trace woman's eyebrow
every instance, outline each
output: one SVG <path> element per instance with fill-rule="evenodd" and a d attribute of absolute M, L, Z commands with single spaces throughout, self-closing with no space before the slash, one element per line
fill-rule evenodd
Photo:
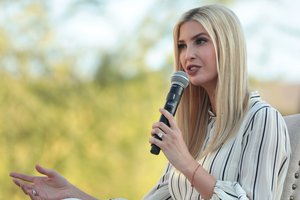
<path fill-rule="evenodd" d="M 201 36 L 206 36 L 208 35 L 204 32 L 200 32 L 202 33 L 199 33 L 195 35 L 190 39 L 193 40 L 194 40 Z M 178 40 L 178 43 L 184 43 L 184 40 Z"/>

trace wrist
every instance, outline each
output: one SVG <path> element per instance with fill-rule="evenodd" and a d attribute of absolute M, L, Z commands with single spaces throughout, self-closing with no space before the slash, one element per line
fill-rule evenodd
<path fill-rule="evenodd" d="M 75 195 L 76 195 L 75 197 L 82 200 L 99 200 L 95 198 L 88 194 L 84 192 L 78 188 L 74 186 L 76 189 Z"/>
<path fill-rule="evenodd" d="M 210 199 L 213 193 L 214 188 L 216 181 L 216 179 L 203 168 L 201 164 L 195 161 L 196 162 L 191 165 L 190 169 L 187 174 L 185 174 L 186 177 L 189 181 L 191 185 L 191 187 L 195 188 L 201 195 L 204 199 Z"/>
<path fill-rule="evenodd" d="M 186 167 L 185 169 L 181 171 L 185 176 L 187 179 L 191 181 L 196 168 L 199 167 L 199 163 L 195 160 L 194 159 L 189 162 L 187 162 Z"/>
<path fill-rule="evenodd" d="M 65 193 L 66 195 L 65 199 L 72 200 L 99 200 L 95 198 L 88 194 L 84 192 L 74 185 L 70 184 L 70 186 L 66 189 L 66 193 Z"/>
<path fill-rule="evenodd" d="M 200 166 L 199 162 L 198 164 L 194 171 L 193 172 L 192 177 L 190 182 L 192 187 L 194 187 L 194 183 L 195 175 L 197 172 Z"/>

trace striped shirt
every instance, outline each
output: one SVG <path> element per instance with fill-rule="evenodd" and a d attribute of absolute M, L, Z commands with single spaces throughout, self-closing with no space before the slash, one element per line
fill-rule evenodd
<path fill-rule="evenodd" d="M 217 181 L 213 193 L 212 199 L 215 200 L 221 199 L 230 200 L 242 199 L 240 200 L 279 200 L 281 195 L 285 178 L 288 168 L 290 157 L 290 146 L 288 134 L 285 122 L 280 113 L 262 100 L 256 91 L 250 94 L 249 109 L 235 137 L 228 139 L 220 148 L 198 161 L 207 171 L 215 177 Z M 177 170 L 169 163 L 166 168 L 165 171 L 157 184 L 144 198 L 144 200 L 165 200 L 170 199 L 179 200 L 202 199 L 196 189 L 192 187 L 189 181 L 181 172 Z M 214 133 L 216 117 L 211 116 L 209 121 L 207 137 L 204 146 L 208 144 Z"/>

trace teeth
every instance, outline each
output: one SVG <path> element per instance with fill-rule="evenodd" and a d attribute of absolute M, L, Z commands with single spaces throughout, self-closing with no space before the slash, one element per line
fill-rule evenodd
<path fill-rule="evenodd" d="M 189 69 L 188 70 L 192 71 L 192 70 L 196 68 L 195 66 L 191 66 L 187 68 Z"/>

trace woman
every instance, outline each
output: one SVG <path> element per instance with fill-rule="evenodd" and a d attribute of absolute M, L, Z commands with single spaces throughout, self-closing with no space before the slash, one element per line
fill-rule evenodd
<path fill-rule="evenodd" d="M 290 146 L 286 126 L 280 113 L 259 98 L 258 93 L 249 93 L 247 82 L 246 55 L 246 46 L 240 23 L 232 11 L 220 5 L 211 5 L 192 9 L 184 14 L 174 29 L 175 65 L 177 70 L 186 71 L 191 83 L 185 91 L 177 112 L 177 122 L 166 110 L 160 109 L 160 112 L 170 121 L 170 127 L 160 122 L 154 123 L 151 134 L 160 136 L 161 140 L 151 137 L 149 142 L 160 147 L 169 162 L 163 175 L 156 186 L 143 198 L 147 200 L 184 199 L 265 199 L 280 199 L 282 188 L 289 164 Z M 33 199 L 58 199 L 73 197 L 89 200 L 94 198 L 82 192 L 54 171 L 37 166 L 37 170 L 47 177 L 38 177 L 15 173 L 11 174 L 15 183 L 23 189 Z M 35 184 L 23 183 L 27 181 Z"/>
<path fill-rule="evenodd" d="M 246 59 L 246 47 L 243 32 L 239 21 L 233 12 L 221 5 L 211 5 L 193 9 L 185 13 L 174 28 L 175 65 L 177 70 L 184 70 L 188 75 L 191 83 L 184 93 L 177 115 L 177 123 L 169 113 L 164 110 L 160 110 L 162 114 L 166 116 L 170 123 L 170 127 L 158 122 L 153 124 L 152 134 L 160 136 L 162 140 L 151 137 L 149 142 L 160 147 L 169 161 L 167 168 L 159 182 L 144 199 L 238 199 L 258 199 L 271 200 L 280 199 L 283 185 L 288 168 L 290 153 L 290 147 L 288 135 L 285 123 L 279 112 L 261 100 L 258 93 L 248 93 Z"/>

